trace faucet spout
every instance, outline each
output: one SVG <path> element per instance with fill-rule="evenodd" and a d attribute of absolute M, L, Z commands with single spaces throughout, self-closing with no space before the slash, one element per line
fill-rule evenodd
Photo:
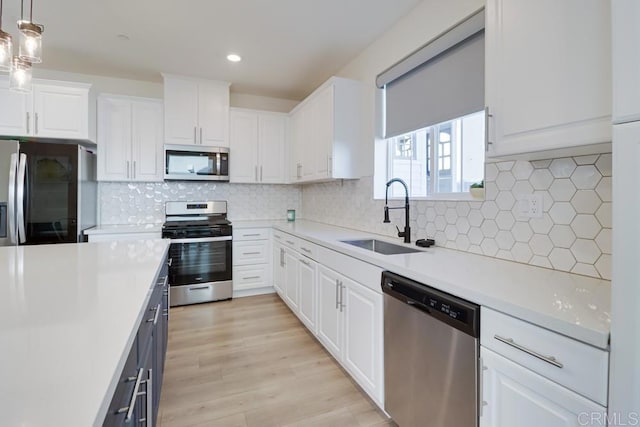
<path fill-rule="evenodd" d="M 409 224 L 410 220 L 409 207 L 409 193 L 407 184 L 401 179 L 397 178 L 393 178 L 386 183 L 385 201 L 384 214 L 385 214 L 383 223 L 389 223 L 389 209 L 405 209 L 405 224 L 404 231 L 398 233 L 398 237 L 404 237 L 404 243 L 410 243 L 411 230 Z M 388 207 L 388 191 L 390 186 L 395 182 L 400 183 L 404 187 L 405 191 L 405 207 Z"/>

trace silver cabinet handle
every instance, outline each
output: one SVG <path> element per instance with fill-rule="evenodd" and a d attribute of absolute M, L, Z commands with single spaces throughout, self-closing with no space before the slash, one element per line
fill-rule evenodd
<path fill-rule="evenodd" d="M 132 176 L 133 179 L 136 179 L 136 161 L 134 159 L 133 163 L 133 167 Z"/>
<path fill-rule="evenodd" d="M 283 238 L 279 235 L 274 234 L 274 238 L 281 240 L 279 239 Z"/>
<path fill-rule="evenodd" d="M 260 169 L 260 182 L 264 181 L 263 180 L 263 167 L 261 164 Z"/>
<path fill-rule="evenodd" d="M 310 263 L 308 261 L 301 259 L 298 260 L 303 264 L 307 266 L 310 266 Z"/>
<path fill-rule="evenodd" d="M 327 158 L 327 171 L 328 175 L 331 175 L 332 171 L 332 157 L 328 155 Z"/>
<path fill-rule="evenodd" d="M 147 319 L 146 322 L 151 323 L 152 321 L 154 325 L 157 324 L 158 317 L 160 310 L 161 304 L 158 304 L 156 308 L 151 309 L 151 311 L 155 311 L 154 317 L 150 319 Z"/>
<path fill-rule="evenodd" d="M 243 253 L 243 255 L 259 255 L 262 253 L 260 252 L 247 252 Z"/>
<path fill-rule="evenodd" d="M 39 133 L 39 129 L 38 122 L 39 116 L 37 112 L 35 114 L 34 128 L 35 126 L 35 134 L 37 135 Z"/>
<path fill-rule="evenodd" d="M 247 277 L 243 277 L 243 280 L 253 280 L 258 279 L 261 277 L 259 276 L 249 276 Z"/>
<path fill-rule="evenodd" d="M 485 151 L 489 152 L 489 146 L 494 143 L 492 143 L 489 138 L 490 138 L 490 134 L 489 130 L 490 118 L 494 117 L 492 116 L 494 115 L 490 114 L 489 106 L 485 107 Z"/>
<path fill-rule="evenodd" d="M 29 134 L 30 132 L 30 113 L 28 112 L 26 112 L 26 133 Z"/>
<path fill-rule="evenodd" d="M 260 233 L 254 233 L 252 234 L 244 234 L 241 236 L 246 237 L 259 237 L 260 235 Z"/>
<path fill-rule="evenodd" d="M 481 417 L 483 416 L 483 407 L 487 405 L 487 402 L 484 401 L 483 396 L 484 371 L 488 370 L 484 366 L 481 356 L 478 360 L 479 385 L 478 394 L 478 408 L 479 412 L 478 416 Z"/>
<path fill-rule="evenodd" d="M 284 267 L 284 249 L 282 248 L 280 248 L 280 266 L 283 267 Z"/>
<path fill-rule="evenodd" d="M 290 245 L 294 245 L 295 243 L 294 241 L 286 240 L 284 241 Z"/>
<path fill-rule="evenodd" d="M 126 161 L 126 171 L 127 179 L 131 178 L 130 177 L 130 161 Z"/>
<path fill-rule="evenodd" d="M 200 128 L 200 145 L 204 144 L 203 143 L 203 130 L 201 126 Z"/>
<path fill-rule="evenodd" d="M 341 280 L 339 285 L 340 287 L 340 311 L 341 313 L 346 306 L 347 305 L 343 304 L 344 299 L 343 298 L 343 287 L 344 289 L 343 283 Z"/>
<path fill-rule="evenodd" d="M 511 338 L 505 338 L 498 335 L 494 335 L 495 339 L 526 353 L 543 361 L 559 368 L 563 368 L 563 364 L 558 361 L 555 357 L 551 356 L 546 356 L 539 353 L 533 350 L 527 348 L 517 343 Z"/>
<path fill-rule="evenodd" d="M 257 182 L 258 180 L 258 167 L 256 164 L 254 167 L 254 181 Z"/>
<path fill-rule="evenodd" d="M 196 138 L 197 130 L 197 126 L 194 126 L 193 137 L 194 144 L 197 144 L 197 136 Z"/>
<path fill-rule="evenodd" d="M 304 247 L 301 247 L 300 249 L 305 252 L 308 253 L 312 253 L 312 251 L 311 250 Z"/>
<path fill-rule="evenodd" d="M 300 179 L 301 177 L 301 172 L 302 166 L 299 162 L 297 165 L 297 178 Z"/>
<path fill-rule="evenodd" d="M 136 377 L 136 381 L 132 395 L 128 406 L 121 408 L 116 411 L 116 414 L 126 413 L 125 422 L 129 422 L 132 418 L 134 409 L 135 409 L 136 399 L 138 396 L 139 389 L 141 382 L 144 369 L 140 368 Z"/>
<path fill-rule="evenodd" d="M 336 309 L 338 309 L 340 305 L 339 298 L 339 285 L 340 287 L 339 281 L 337 278 L 335 282 L 336 284 L 336 288 L 335 286 L 336 294 Z"/>
<path fill-rule="evenodd" d="M 146 426 L 154 426 L 153 417 L 153 369 L 148 369 L 148 377 L 146 381 Z"/>

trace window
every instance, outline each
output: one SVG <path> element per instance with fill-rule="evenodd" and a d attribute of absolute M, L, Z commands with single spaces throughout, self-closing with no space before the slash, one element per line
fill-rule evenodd
<path fill-rule="evenodd" d="M 466 193 L 470 185 L 484 179 L 484 110 L 458 119 L 442 123 L 392 138 L 387 139 L 388 160 L 386 180 L 396 177 L 403 179 L 409 187 L 411 196 L 425 198 L 437 194 Z M 393 186 L 389 190 L 391 197 L 404 197 L 404 190 L 400 187 Z"/>
<path fill-rule="evenodd" d="M 435 39 L 377 77 L 377 86 L 382 89 L 382 109 L 384 128 L 384 140 L 376 144 L 376 158 L 375 185 L 377 198 L 385 194 L 379 187 L 393 177 L 402 179 L 407 183 L 412 197 L 443 197 L 461 198 L 455 193 L 467 193 L 470 185 L 484 179 L 485 116 L 484 109 L 484 11 L 480 11 Z M 391 197 L 400 197 L 404 190 L 394 186 L 388 190 Z"/>

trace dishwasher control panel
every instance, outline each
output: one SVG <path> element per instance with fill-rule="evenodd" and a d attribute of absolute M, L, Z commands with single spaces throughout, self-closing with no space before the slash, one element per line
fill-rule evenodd
<path fill-rule="evenodd" d="M 448 315 L 450 318 L 464 322 L 466 322 L 467 316 L 467 310 L 456 306 L 452 304 L 448 303 L 442 301 L 437 298 L 429 296 L 425 299 L 427 299 L 427 305 L 431 308 L 435 309 L 443 313 Z"/>

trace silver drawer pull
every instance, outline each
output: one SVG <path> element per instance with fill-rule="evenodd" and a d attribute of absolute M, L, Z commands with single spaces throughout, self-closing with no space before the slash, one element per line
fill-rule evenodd
<path fill-rule="evenodd" d="M 144 369 L 140 368 L 136 377 L 136 381 L 132 395 L 128 406 L 121 408 L 116 411 L 116 414 L 126 413 L 125 422 L 129 422 L 131 420 L 135 406 L 136 400 L 141 382 Z"/>
<path fill-rule="evenodd" d="M 247 252 L 243 253 L 243 255 L 259 255 L 262 253 L 260 252 Z"/>
<path fill-rule="evenodd" d="M 283 238 L 279 235 L 275 235 L 274 233 L 274 238 L 279 239 Z"/>
<path fill-rule="evenodd" d="M 551 356 L 546 356 L 529 349 L 521 345 L 516 343 L 512 338 L 505 338 L 498 335 L 494 335 L 495 339 L 517 349 L 526 353 L 543 361 L 559 368 L 563 368 L 563 364 L 558 361 L 555 357 Z"/>
<path fill-rule="evenodd" d="M 312 253 L 312 251 L 311 250 L 304 247 L 301 247 L 301 250 L 308 253 Z"/>
<path fill-rule="evenodd" d="M 258 279 L 261 277 L 259 276 L 250 276 L 248 277 L 243 277 L 243 280 L 253 280 Z"/>
<path fill-rule="evenodd" d="M 307 266 L 310 266 L 310 263 L 309 262 L 302 259 L 298 260 L 303 264 Z"/>
<path fill-rule="evenodd" d="M 293 245 L 296 243 L 293 241 L 286 240 L 286 244 L 287 242 L 289 245 Z"/>
<path fill-rule="evenodd" d="M 154 325 L 157 323 L 158 317 L 160 310 L 161 304 L 158 304 L 157 307 L 150 309 L 150 311 L 154 311 L 155 313 L 154 317 L 150 319 L 147 319 L 146 322 L 151 323 L 152 321 Z"/>
<path fill-rule="evenodd" d="M 257 237 L 261 235 L 258 233 L 254 233 L 252 234 L 243 234 L 243 237 Z"/>

